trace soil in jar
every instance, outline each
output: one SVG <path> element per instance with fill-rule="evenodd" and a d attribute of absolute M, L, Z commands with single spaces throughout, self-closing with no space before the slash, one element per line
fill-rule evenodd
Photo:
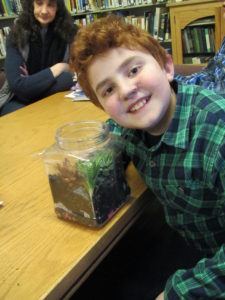
<path fill-rule="evenodd" d="M 60 216 L 66 219 L 75 220 L 79 221 L 84 224 L 92 226 L 95 225 L 103 225 L 120 207 L 127 199 L 130 193 L 130 190 L 125 179 L 124 167 L 120 155 L 117 155 L 110 166 L 105 169 L 103 165 L 97 172 L 94 183 L 93 193 L 90 194 L 85 183 L 86 178 L 84 177 L 77 171 L 75 166 L 71 167 L 71 166 L 66 159 L 62 165 L 58 165 L 59 174 L 49 175 L 49 181 L 55 205 L 62 204 L 61 211 L 66 210 L 67 214 L 59 213 Z"/>

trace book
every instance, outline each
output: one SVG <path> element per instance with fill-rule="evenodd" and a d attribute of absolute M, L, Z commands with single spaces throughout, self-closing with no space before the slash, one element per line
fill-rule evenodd
<path fill-rule="evenodd" d="M 187 30 L 185 28 L 182 33 L 182 40 L 183 52 L 184 54 L 188 54 L 191 53 L 190 48 L 189 39 L 187 34 Z"/>
<path fill-rule="evenodd" d="M 200 53 L 200 44 L 198 34 L 197 28 L 195 27 L 191 30 L 193 31 L 194 43 L 195 47 L 195 51 L 196 53 Z"/>
<path fill-rule="evenodd" d="M 9 15 L 7 9 L 6 5 L 5 0 L 1 0 L 3 6 L 4 16 L 8 16 Z"/>
<path fill-rule="evenodd" d="M 125 18 L 126 23 L 131 24 L 132 24 L 132 19 L 135 18 L 135 15 L 129 15 L 126 17 Z"/>
<path fill-rule="evenodd" d="M 203 38 L 201 30 L 201 27 L 196 27 L 197 33 L 199 44 L 200 49 L 200 53 L 203 53 L 204 51 L 204 47 Z"/>
<path fill-rule="evenodd" d="M 168 16 L 168 12 L 162 12 L 160 15 L 159 27 L 158 34 L 158 39 L 159 41 L 163 41 L 165 38 L 165 34 L 166 20 Z"/>
<path fill-rule="evenodd" d="M 7 9 L 8 15 L 13 15 L 14 14 L 11 6 L 11 2 L 8 0 L 2 0 L 5 1 L 6 9 Z"/>
<path fill-rule="evenodd" d="M 64 0 L 65 5 L 67 9 L 70 13 L 72 12 L 70 0 Z"/>
<path fill-rule="evenodd" d="M 147 11 L 144 13 L 145 25 L 145 30 L 151 34 L 152 35 L 153 35 L 154 25 L 154 12 L 152 11 Z"/>
<path fill-rule="evenodd" d="M 164 31 L 165 23 L 164 25 L 165 17 L 164 13 L 168 13 L 168 11 L 166 7 L 156 7 L 155 11 L 154 24 L 154 38 L 161 40 L 164 39 L 165 35 L 164 36 Z M 160 32 L 161 20 L 163 24 L 162 23 L 163 28 L 161 32 L 161 36 L 160 37 Z"/>
<path fill-rule="evenodd" d="M 209 27 L 209 36 L 211 48 L 212 53 L 213 52 L 215 52 L 215 37 L 214 28 L 213 27 Z"/>
<path fill-rule="evenodd" d="M 171 39 L 171 35 L 170 20 L 170 14 L 168 13 L 165 26 L 165 40 L 167 40 Z"/>
<path fill-rule="evenodd" d="M 3 4 L 2 0 L 0 0 L 0 16 L 5 16 L 5 13 Z"/>
<path fill-rule="evenodd" d="M 2 29 L 0 29 L 0 57 L 4 57 L 6 56 L 6 52 L 5 39 L 4 33 Z"/>
<path fill-rule="evenodd" d="M 94 0 L 89 0 L 89 7 L 90 11 L 98 10 L 97 9 L 97 2 Z"/>
<path fill-rule="evenodd" d="M 203 52 L 206 53 L 207 53 L 207 47 L 206 43 L 205 28 L 204 27 L 200 27 L 201 34 L 200 32 L 201 36 L 203 45 Z"/>
<path fill-rule="evenodd" d="M 136 25 L 134 26 L 138 27 L 138 17 L 134 16 L 131 18 L 131 24 Z"/>
<path fill-rule="evenodd" d="M 200 57 L 192 57 L 192 63 L 195 64 L 201 64 L 201 60 Z"/>
<path fill-rule="evenodd" d="M 137 26 L 139 29 L 143 29 L 144 30 L 145 29 L 145 25 L 144 18 L 143 16 L 138 16 L 137 19 Z"/>
<path fill-rule="evenodd" d="M 160 16 L 160 7 L 156 7 L 155 9 L 154 24 L 153 29 L 154 27 L 153 36 L 156 40 L 157 39 L 158 39 L 159 26 Z"/>
<path fill-rule="evenodd" d="M 18 14 L 16 5 L 15 0 L 9 0 L 10 4 L 11 7 L 14 14 Z"/>
<path fill-rule="evenodd" d="M 195 51 L 194 48 L 194 44 L 193 37 L 191 33 L 191 29 L 189 26 L 185 28 L 186 34 L 187 32 L 188 41 L 190 49 L 190 53 L 193 53 Z"/>
<path fill-rule="evenodd" d="M 20 11 L 22 11 L 22 7 L 20 1 L 21 0 L 9 0 L 10 5 L 14 14 L 19 14 Z"/>
<path fill-rule="evenodd" d="M 22 10 L 22 6 L 20 0 L 14 0 L 16 4 L 17 14 L 19 14 Z"/>
<path fill-rule="evenodd" d="M 211 52 L 211 48 L 209 36 L 209 29 L 210 28 L 206 27 L 204 29 L 205 35 L 206 45 L 206 49 L 209 54 Z"/>

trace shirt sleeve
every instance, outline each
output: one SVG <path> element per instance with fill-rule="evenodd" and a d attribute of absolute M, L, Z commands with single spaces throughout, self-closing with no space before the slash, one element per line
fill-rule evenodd
<path fill-rule="evenodd" d="M 19 100 L 27 104 L 28 104 L 54 93 L 70 89 L 73 84 L 72 74 L 68 72 L 64 72 L 59 76 L 55 79 L 49 67 L 34 74 L 30 75 L 26 77 L 21 77 L 21 73 L 20 66 L 23 66 L 24 62 L 23 58 L 21 54 L 17 48 L 13 46 L 8 41 L 7 46 L 7 54 L 5 64 L 6 75 L 10 89 L 16 96 Z"/>
<path fill-rule="evenodd" d="M 164 300 L 179 300 L 183 299 L 187 300 L 200 299 L 225 299 L 225 245 L 223 244 L 216 254 L 212 258 L 200 260 L 194 268 L 186 270 L 179 270 L 172 275 L 168 280 L 165 289 Z"/>
<path fill-rule="evenodd" d="M 179 82 L 183 82 L 187 84 L 193 84 L 201 86 L 205 86 L 203 87 L 207 88 L 208 82 L 210 79 L 208 78 L 207 71 L 206 72 L 204 68 L 202 71 L 194 73 L 190 75 L 186 76 L 177 73 L 174 75 L 174 79 Z M 214 88 L 214 87 L 215 86 L 211 87 Z"/>

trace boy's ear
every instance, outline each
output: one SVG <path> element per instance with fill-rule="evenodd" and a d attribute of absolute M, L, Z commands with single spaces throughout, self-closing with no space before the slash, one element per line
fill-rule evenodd
<path fill-rule="evenodd" d="M 167 76 L 169 82 L 172 82 L 174 77 L 174 66 L 173 61 L 170 55 L 168 53 L 166 59 L 166 60 L 164 64 L 164 68 L 166 72 Z"/>

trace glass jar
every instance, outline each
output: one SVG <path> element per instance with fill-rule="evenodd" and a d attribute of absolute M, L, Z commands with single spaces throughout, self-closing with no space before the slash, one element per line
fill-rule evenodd
<path fill-rule="evenodd" d="M 44 151 L 43 156 L 54 202 L 55 211 L 57 216 L 66 220 L 77 221 L 88 226 L 99 227 L 105 224 L 127 200 L 129 198 L 130 190 L 126 182 L 122 159 L 122 151 L 121 142 L 111 137 L 106 123 L 99 121 L 85 121 L 81 122 L 74 122 L 64 125 L 56 130 L 55 135 L 56 143 Z"/>

